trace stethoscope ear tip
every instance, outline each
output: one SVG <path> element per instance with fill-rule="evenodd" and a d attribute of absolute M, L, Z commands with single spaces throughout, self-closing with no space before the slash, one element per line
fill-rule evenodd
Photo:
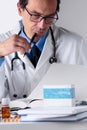
<path fill-rule="evenodd" d="M 49 63 L 52 63 L 50 64 L 55 63 L 57 62 L 57 58 L 56 57 L 52 57 L 49 59 Z"/>

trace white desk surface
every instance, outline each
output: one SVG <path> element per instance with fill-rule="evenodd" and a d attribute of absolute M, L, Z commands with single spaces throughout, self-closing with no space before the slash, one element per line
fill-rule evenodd
<path fill-rule="evenodd" d="M 78 130 L 76 129 L 81 130 L 87 130 L 87 121 L 82 121 L 78 122 L 69 122 L 71 123 L 67 122 L 63 123 L 64 122 L 33 122 L 19 123 L 0 123 L 0 129 L 3 130 L 8 130 L 6 129 L 11 130 L 59 130 L 57 129 L 62 130 Z"/>

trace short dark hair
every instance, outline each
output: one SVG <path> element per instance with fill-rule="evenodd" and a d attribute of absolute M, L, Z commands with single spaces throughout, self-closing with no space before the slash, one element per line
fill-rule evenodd
<path fill-rule="evenodd" d="M 28 3 L 29 0 L 19 0 L 19 2 L 22 8 L 24 9 Z M 60 0 L 57 0 L 57 9 L 55 10 L 59 11 Z"/>

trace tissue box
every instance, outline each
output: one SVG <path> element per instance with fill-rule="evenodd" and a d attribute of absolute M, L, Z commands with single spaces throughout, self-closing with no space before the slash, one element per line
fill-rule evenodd
<path fill-rule="evenodd" d="M 73 106 L 75 105 L 75 89 L 74 85 L 44 85 L 43 88 L 43 93 L 44 105 L 47 106 L 70 106 L 68 107 Z"/>

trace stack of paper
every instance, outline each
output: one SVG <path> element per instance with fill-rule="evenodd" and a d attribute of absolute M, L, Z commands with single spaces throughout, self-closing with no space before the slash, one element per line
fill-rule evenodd
<path fill-rule="evenodd" d="M 47 122 L 51 121 L 49 122 L 55 122 L 59 121 L 57 122 L 64 121 L 79 121 L 87 118 L 87 107 L 86 105 L 84 106 L 68 107 L 42 107 L 44 108 L 40 107 L 42 108 L 38 107 L 29 109 L 20 110 L 17 112 L 21 117 L 21 121 L 23 122 L 38 121 L 42 122 L 47 121 L 45 122 L 49 121 Z"/>
<path fill-rule="evenodd" d="M 87 112 L 81 112 L 83 113 L 79 113 L 74 115 L 67 116 L 69 115 L 63 116 L 53 116 L 52 118 L 52 115 L 49 115 L 47 118 L 46 115 L 32 115 L 22 116 L 21 118 L 21 122 L 32 122 L 30 121 L 35 122 L 33 121 L 38 122 L 73 122 L 80 121 L 86 119 L 87 119 Z"/>
<path fill-rule="evenodd" d="M 85 119 L 87 119 L 87 105 L 83 105 L 81 107 L 81 105 L 79 106 L 79 101 L 75 103 L 78 105 L 78 106 L 71 107 L 67 106 L 69 107 L 60 107 L 56 106 L 55 108 L 55 106 L 51 107 L 44 106 L 43 100 L 41 99 L 35 99 L 31 100 L 17 100 L 10 102 L 11 111 L 12 110 L 13 110 L 17 112 L 21 117 L 21 122 L 32 122 L 30 121 L 35 122 L 33 121 L 38 122 L 36 121 L 43 122 L 63 122 L 63 121 L 65 122 L 69 121 L 67 122 L 74 121 L 72 122 L 79 121 Z"/>

